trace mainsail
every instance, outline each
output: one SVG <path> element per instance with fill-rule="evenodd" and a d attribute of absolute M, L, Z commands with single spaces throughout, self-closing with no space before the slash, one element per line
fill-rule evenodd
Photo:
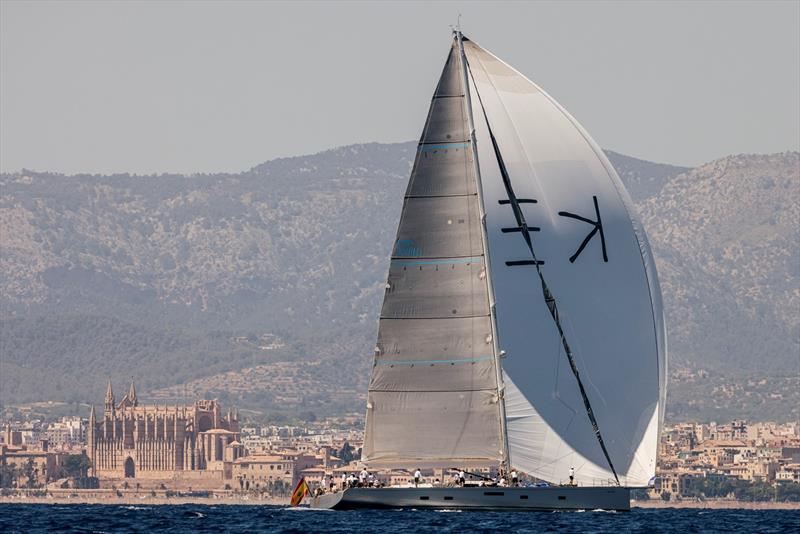
<path fill-rule="evenodd" d="M 663 418 L 666 366 L 666 343 L 660 291 L 651 250 L 625 189 L 605 156 L 577 122 L 535 84 L 475 43 L 457 35 L 432 104 L 407 193 L 383 308 L 368 407 L 364 460 L 458 459 L 494 459 L 550 482 L 564 481 L 573 466 L 579 483 L 644 486 L 654 474 L 659 430 Z M 495 375 L 499 356 L 503 373 Z"/>
<path fill-rule="evenodd" d="M 452 47 L 430 107 L 405 196 L 383 304 L 368 400 L 365 442 L 362 458 L 372 465 L 418 466 L 503 461 L 503 452 L 496 362 L 474 155 L 468 124 L 462 58 L 457 41 Z"/>

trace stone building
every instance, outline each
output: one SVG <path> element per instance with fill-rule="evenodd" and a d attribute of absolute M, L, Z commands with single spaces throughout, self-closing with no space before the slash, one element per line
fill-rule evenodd
<path fill-rule="evenodd" d="M 229 410 L 226 416 L 222 415 L 219 403 L 215 400 L 198 400 L 192 405 L 175 406 L 139 405 L 133 381 L 128 392 L 117 404 L 110 381 L 106 393 L 103 417 L 98 418 L 92 406 L 87 427 L 87 453 L 92 463 L 92 474 L 102 479 L 219 479 L 230 478 L 230 465 L 245 452 L 240 440 L 238 416 Z"/>
<path fill-rule="evenodd" d="M 3 441 L 0 445 L 0 465 L 14 467 L 16 471 L 13 483 L 15 487 L 22 487 L 28 483 L 26 472 L 29 468 L 35 485 L 43 485 L 52 480 L 58 474 L 63 463 L 66 458 L 66 454 L 49 451 L 48 439 L 42 439 L 37 447 L 23 444 L 20 432 L 12 429 L 10 424 L 6 424 L 3 434 Z"/>

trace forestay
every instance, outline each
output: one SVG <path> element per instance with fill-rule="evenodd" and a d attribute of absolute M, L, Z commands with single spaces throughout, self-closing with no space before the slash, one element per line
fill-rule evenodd
<path fill-rule="evenodd" d="M 458 45 L 454 43 L 433 98 L 408 185 L 390 267 L 368 395 L 366 433 L 362 459 L 371 466 L 420 467 L 501 462 L 503 453 L 497 378 L 477 186 L 464 92 L 465 74 Z"/>
<path fill-rule="evenodd" d="M 642 486 L 654 475 L 659 430 L 664 405 L 666 348 L 664 326 L 657 275 L 645 234 L 633 212 L 631 201 L 609 162 L 591 138 L 565 110 L 532 82 L 475 43 L 463 39 L 470 79 L 470 88 L 494 290 L 499 347 L 506 352 L 502 362 L 510 462 L 523 471 L 552 482 L 566 481 L 571 466 L 579 483 Z M 515 196 L 532 245 L 526 242 L 509 195 Z M 508 179 L 504 184 L 500 164 L 504 164 Z M 553 299 L 548 308 L 544 294 Z M 570 347 L 572 364 L 564 349 Z M 598 428 L 594 432 L 590 413 Z"/>

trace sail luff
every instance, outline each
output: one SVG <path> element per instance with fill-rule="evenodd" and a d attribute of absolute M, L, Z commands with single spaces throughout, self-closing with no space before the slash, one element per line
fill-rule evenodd
<path fill-rule="evenodd" d="M 509 470 L 511 466 L 511 460 L 509 452 L 505 400 L 505 396 L 500 358 L 501 356 L 497 326 L 494 289 L 492 281 L 492 274 L 490 254 L 488 249 L 489 245 L 485 222 L 485 211 L 479 161 L 472 106 L 468 67 L 468 63 L 463 46 L 463 35 L 459 29 L 456 33 L 461 60 L 462 80 L 464 89 L 468 128 L 473 149 L 473 161 L 478 197 L 480 216 L 480 225 L 482 233 L 482 240 L 486 269 L 486 281 L 489 298 L 497 387 L 500 429 L 503 448 L 502 454 L 504 469 Z"/>

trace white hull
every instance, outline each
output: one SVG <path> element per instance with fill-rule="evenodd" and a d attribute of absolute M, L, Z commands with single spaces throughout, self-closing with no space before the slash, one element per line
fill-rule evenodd
<path fill-rule="evenodd" d="M 383 508 L 436 508 L 501 510 L 560 510 L 595 509 L 628 511 L 630 507 L 630 489 L 621 487 L 431 487 L 425 488 L 353 488 L 338 492 L 320 495 L 311 499 L 311 507 L 329 509 Z"/>

